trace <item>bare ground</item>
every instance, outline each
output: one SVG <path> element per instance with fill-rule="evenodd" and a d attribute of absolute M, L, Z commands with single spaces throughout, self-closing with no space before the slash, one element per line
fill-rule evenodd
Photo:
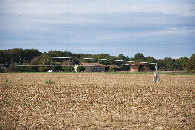
<path fill-rule="evenodd" d="M 195 129 L 195 112 L 194 108 L 195 104 L 195 75 L 160 75 L 161 81 L 160 83 L 156 84 L 152 82 L 153 74 L 119 74 L 97 73 L 4 73 L 6 74 L 0 73 L 0 129 L 72 129 L 151 129 Z"/>

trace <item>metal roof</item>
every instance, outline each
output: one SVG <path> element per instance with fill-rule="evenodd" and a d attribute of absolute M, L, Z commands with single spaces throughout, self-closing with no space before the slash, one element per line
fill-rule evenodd
<path fill-rule="evenodd" d="M 93 58 L 82 58 L 85 59 L 95 59 Z"/>
<path fill-rule="evenodd" d="M 27 66 L 25 67 L 36 66 L 34 67 L 38 66 L 37 67 L 45 66 L 49 66 L 47 67 L 52 66 L 64 66 L 62 65 L 16 65 L 20 67 L 24 67 Z M 76 66 L 74 65 L 64 65 L 67 66 Z"/>
<path fill-rule="evenodd" d="M 103 61 L 106 60 L 108 59 L 106 59 L 99 59 Z"/>
<path fill-rule="evenodd" d="M 149 62 L 141 62 L 139 63 L 147 64 Z"/>
<path fill-rule="evenodd" d="M 116 61 L 121 62 L 125 60 L 113 60 Z"/>
<path fill-rule="evenodd" d="M 86 66 L 105 66 L 105 65 L 98 63 L 81 63 L 81 65 Z"/>
<path fill-rule="evenodd" d="M 70 59 L 72 57 L 50 57 L 53 58 L 58 58 L 61 59 L 59 58 L 64 59 Z"/>

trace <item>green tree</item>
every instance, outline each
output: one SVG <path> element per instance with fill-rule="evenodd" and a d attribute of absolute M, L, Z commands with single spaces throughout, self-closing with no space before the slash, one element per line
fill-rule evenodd
<path fill-rule="evenodd" d="M 149 63 L 156 63 L 158 61 L 153 57 L 144 57 L 145 61 L 147 61 Z"/>
<path fill-rule="evenodd" d="M 157 59 L 158 70 L 165 71 L 166 71 L 166 62 L 165 64 L 164 60 L 160 59 L 158 61 Z"/>
<path fill-rule="evenodd" d="M 41 56 L 42 53 L 40 52 L 36 49 L 27 49 L 25 50 L 24 51 L 24 59 L 23 57 L 24 62 L 29 63 L 30 63 L 30 62 L 34 57 Z"/>
<path fill-rule="evenodd" d="M 126 58 L 123 54 L 119 54 L 118 57 L 120 60 L 125 60 Z"/>
<path fill-rule="evenodd" d="M 174 65 L 174 62 L 177 60 L 170 58 L 172 57 L 166 57 L 162 60 L 164 60 L 166 70 L 168 71 L 172 71 L 176 69 Z"/>
<path fill-rule="evenodd" d="M 6 60 L 4 52 L 1 50 L 0 51 L 0 64 L 5 64 L 6 62 Z"/>
<path fill-rule="evenodd" d="M 97 54 L 96 57 L 98 59 L 107 59 L 111 56 L 108 54 Z"/>
<path fill-rule="evenodd" d="M 62 51 L 55 51 L 57 50 L 53 51 L 52 50 L 48 52 L 48 55 L 51 57 L 60 57 L 64 56 L 64 55 Z"/>
<path fill-rule="evenodd" d="M 183 57 L 179 58 L 178 60 L 176 60 L 178 65 L 178 69 L 183 70 L 185 70 L 187 64 L 189 60 L 187 57 Z"/>
<path fill-rule="evenodd" d="M 134 59 L 136 62 L 140 62 L 145 60 L 144 55 L 142 53 L 138 53 L 134 55 Z"/>
<path fill-rule="evenodd" d="M 31 60 L 31 64 L 34 65 L 51 65 L 51 57 L 49 56 L 45 53 L 45 54 L 40 55 L 42 56 L 35 57 Z M 53 71 L 54 67 L 44 66 L 40 66 L 39 68 L 38 66 L 38 71 L 43 72 L 45 72 L 51 69 L 52 69 Z"/>
<path fill-rule="evenodd" d="M 192 55 L 189 60 L 187 64 L 186 65 L 186 70 L 190 73 L 195 73 L 195 54 L 192 54 Z"/>

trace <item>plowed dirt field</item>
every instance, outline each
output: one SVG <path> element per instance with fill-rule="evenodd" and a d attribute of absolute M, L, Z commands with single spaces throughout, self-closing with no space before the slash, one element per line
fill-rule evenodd
<path fill-rule="evenodd" d="M 160 74 L 160 83 L 156 84 L 152 82 L 153 74 L 129 74 L 95 73 L 0 73 L 0 129 L 72 129 L 151 129 L 195 129 L 195 76 L 193 75 L 174 75 Z"/>

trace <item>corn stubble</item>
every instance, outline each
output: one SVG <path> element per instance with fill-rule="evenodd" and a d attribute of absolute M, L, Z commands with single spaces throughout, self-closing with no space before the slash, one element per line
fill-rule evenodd
<path fill-rule="evenodd" d="M 178 129 L 182 128 L 187 129 L 195 129 L 194 110 L 194 91 L 195 93 L 194 83 L 195 79 L 193 75 L 160 75 L 161 83 L 157 84 L 152 82 L 153 74 L 118 74 L 96 73 L 16 73 L 4 74 L 0 73 L 0 129 L 54 129 L 103 129 L 173 129 L 171 128 Z M 46 81 L 53 81 L 53 84 L 45 84 Z"/>

